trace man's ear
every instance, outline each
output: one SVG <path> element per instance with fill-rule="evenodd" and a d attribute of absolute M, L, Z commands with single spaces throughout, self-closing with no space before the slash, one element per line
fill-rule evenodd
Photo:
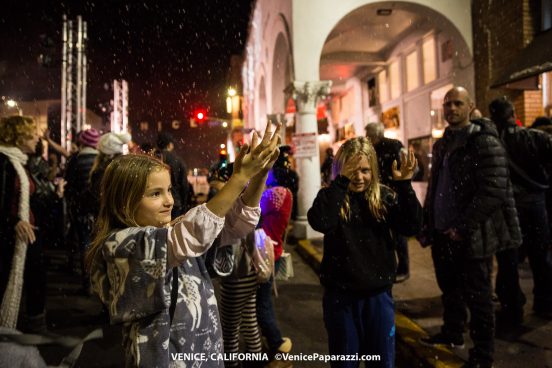
<path fill-rule="evenodd" d="M 474 102 L 472 101 L 470 101 L 468 105 L 469 106 L 468 119 L 471 120 L 471 115 L 472 117 L 473 112 L 476 108 L 476 106 Z"/>

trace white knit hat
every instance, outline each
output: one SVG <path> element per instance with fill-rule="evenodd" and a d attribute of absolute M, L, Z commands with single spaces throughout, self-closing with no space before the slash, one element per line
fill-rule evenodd
<path fill-rule="evenodd" d="M 131 140 L 130 134 L 126 133 L 117 133 L 109 132 L 101 136 L 98 144 L 97 149 L 104 154 L 109 155 L 119 154 L 123 153 L 123 145 L 127 143 Z"/>

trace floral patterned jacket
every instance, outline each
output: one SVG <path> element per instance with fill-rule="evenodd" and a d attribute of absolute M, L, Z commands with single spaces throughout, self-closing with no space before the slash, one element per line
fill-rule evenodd
<path fill-rule="evenodd" d="M 224 361 L 209 358 L 224 351 L 220 323 L 213 287 L 201 255 L 207 251 L 219 233 L 223 244 L 228 244 L 244 236 L 255 228 L 260 215 L 260 208 L 247 207 L 240 198 L 225 218 L 220 218 L 209 211 L 205 205 L 195 207 L 179 218 L 173 226 L 167 228 L 141 227 L 128 228 L 113 232 L 106 240 L 92 267 L 91 280 L 94 289 L 108 309 L 112 324 L 123 323 L 123 342 L 127 367 L 224 367 Z M 174 360 L 178 353 L 202 353 L 206 360 Z"/>

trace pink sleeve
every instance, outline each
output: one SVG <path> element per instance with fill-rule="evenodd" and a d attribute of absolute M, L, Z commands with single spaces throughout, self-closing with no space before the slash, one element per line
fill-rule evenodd
<path fill-rule="evenodd" d="M 221 233 L 221 245 L 225 245 L 232 244 L 244 237 L 255 229 L 260 217 L 261 211 L 260 207 L 250 207 L 246 205 L 240 197 L 235 203 L 231 210 L 227 214 L 225 218 L 225 224 Z"/>
<path fill-rule="evenodd" d="M 198 257 L 205 253 L 210 247 L 223 228 L 225 223 L 225 218 L 218 217 L 209 210 L 204 203 L 189 210 L 185 215 L 181 216 L 177 222 L 168 229 L 168 253 L 169 266 L 173 267 L 184 261 L 188 257 Z"/>

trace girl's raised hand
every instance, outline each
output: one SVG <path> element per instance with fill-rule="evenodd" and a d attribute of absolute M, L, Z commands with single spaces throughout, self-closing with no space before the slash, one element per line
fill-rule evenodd
<path fill-rule="evenodd" d="M 251 146 L 244 145 L 239 155 L 236 159 L 234 166 L 234 170 L 238 175 L 242 175 L 247 179 L 249 179 L 264 169 L 269 169 L 274 163 L 278 153 L 278 145 L 280 141 L 280 134 L 281 124 L 278 123 L 274 132 L 271 131 L 271 125 L 269 122 L 266 127 L 265 132 L 261 141 L 255 131 L 252 137 Z"/>
<path fill-rule="evenodd" d="M 397 167 L 398 165 L 395 159 L 392 165 L 392 174 L 393 180 L 397 181 L 406 180 L 410 180 L 413 176 L 415 170 L 417 166 L 417 159 L 416 159 L 413 151 L 409 150 L 408 154 L 402 151 L 400 152 L 401 158 L 401 166 L 399 170 Z"/>
<path fill-rule="evenodd" d="M 351 180 L 353 180 L 353 178 L 358 168 L 358 165 L 360 157 L 358 154 L 347 159 L 344 164 L 342 169 L 341 170 L 341 175 L 346 177 Z"/>

